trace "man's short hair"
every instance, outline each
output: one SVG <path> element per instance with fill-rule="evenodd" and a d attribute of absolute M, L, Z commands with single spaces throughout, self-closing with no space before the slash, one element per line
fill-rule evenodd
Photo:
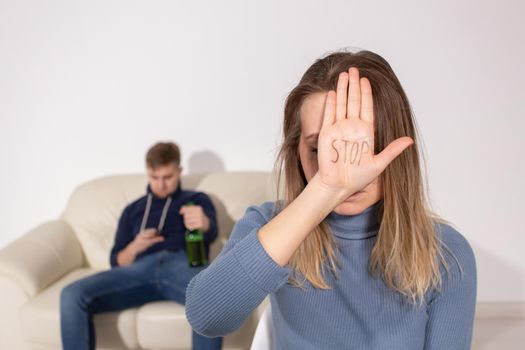
<path fill-rule="evenodd" d="M 165 166 L 174 163 L 178 166 L 180 163 L 180 151 L 179 146 L 172 142 L 158 142 L 149 149 L 146 155 L 146 164 L 148 168 L 155 169 L 161 166 Z"/>

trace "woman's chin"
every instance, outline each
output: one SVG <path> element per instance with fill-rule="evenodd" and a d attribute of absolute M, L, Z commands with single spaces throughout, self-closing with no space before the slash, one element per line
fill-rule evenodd
<path fill-rule="evenodd" d="M 345 201 L 337 206 L 334 210 L 334 212 L 340 215 L 350 216 L 353 215 L 357 215 L 361 213 L 367 208 L 366 204 L 361 201 Z"/>
<path fill-rule="evenodd" d="M 366 191 L 359 191 L 349 197 L 335 208 L 334 212 L 340 215 L 347 215 L 345 216 L 357 215 L 361 213 L 371 206 L 378 202 L 381 198 L 373 193 Z"/>

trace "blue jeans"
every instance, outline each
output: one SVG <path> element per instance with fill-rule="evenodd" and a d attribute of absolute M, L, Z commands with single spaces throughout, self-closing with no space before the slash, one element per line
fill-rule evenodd
<path fill-rule="evenodd" d="M 63 289 L 60 296 L 61 328 L 62 345 L 64 350 L 95 350 L 95 339 L 93 319 L 93 314 L 105 312 L 117 311 L 142 305 L 152 301 L 169 300 L 184 305 L 186 288 L 191 278 L 204 268 L 189 267 L 184 249 L 176 252 L 163 251 L 146 256 L 126 267 L 117 267 L 107 271 L 101 272 L 74 282 Z M 222 338 L 210 338 L 200 335 L 193 331 L 192 338 L 192 350 L 208 350 L 222 349 Z"/>

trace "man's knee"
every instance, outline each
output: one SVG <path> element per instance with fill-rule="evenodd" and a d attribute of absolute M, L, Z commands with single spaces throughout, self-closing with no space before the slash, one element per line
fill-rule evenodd
<path fill-rule="evenodd" d="M 86 296 L 85 295 L 84 289 L 79 281 L 77 281 L 70 284 L 63 288 L 60 294 L 60 303 L 61 311 L 69 309 L 72 307 L 76 307 L 85 305 Z"/>

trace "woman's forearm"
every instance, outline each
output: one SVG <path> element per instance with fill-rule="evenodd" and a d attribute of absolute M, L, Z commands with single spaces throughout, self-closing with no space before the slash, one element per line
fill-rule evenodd
<path fill-rule="evenodd" d="M 276 216 L 259 230 L 258 235 L 261 244 L 268 254 L 275 262 L 281 266 L 285 266 L 298 248 L 310 232 L 340 203 L 349 195 L 329 188 L 322 183 L 316 174 L 308 184 L 299 196 Z"/>

